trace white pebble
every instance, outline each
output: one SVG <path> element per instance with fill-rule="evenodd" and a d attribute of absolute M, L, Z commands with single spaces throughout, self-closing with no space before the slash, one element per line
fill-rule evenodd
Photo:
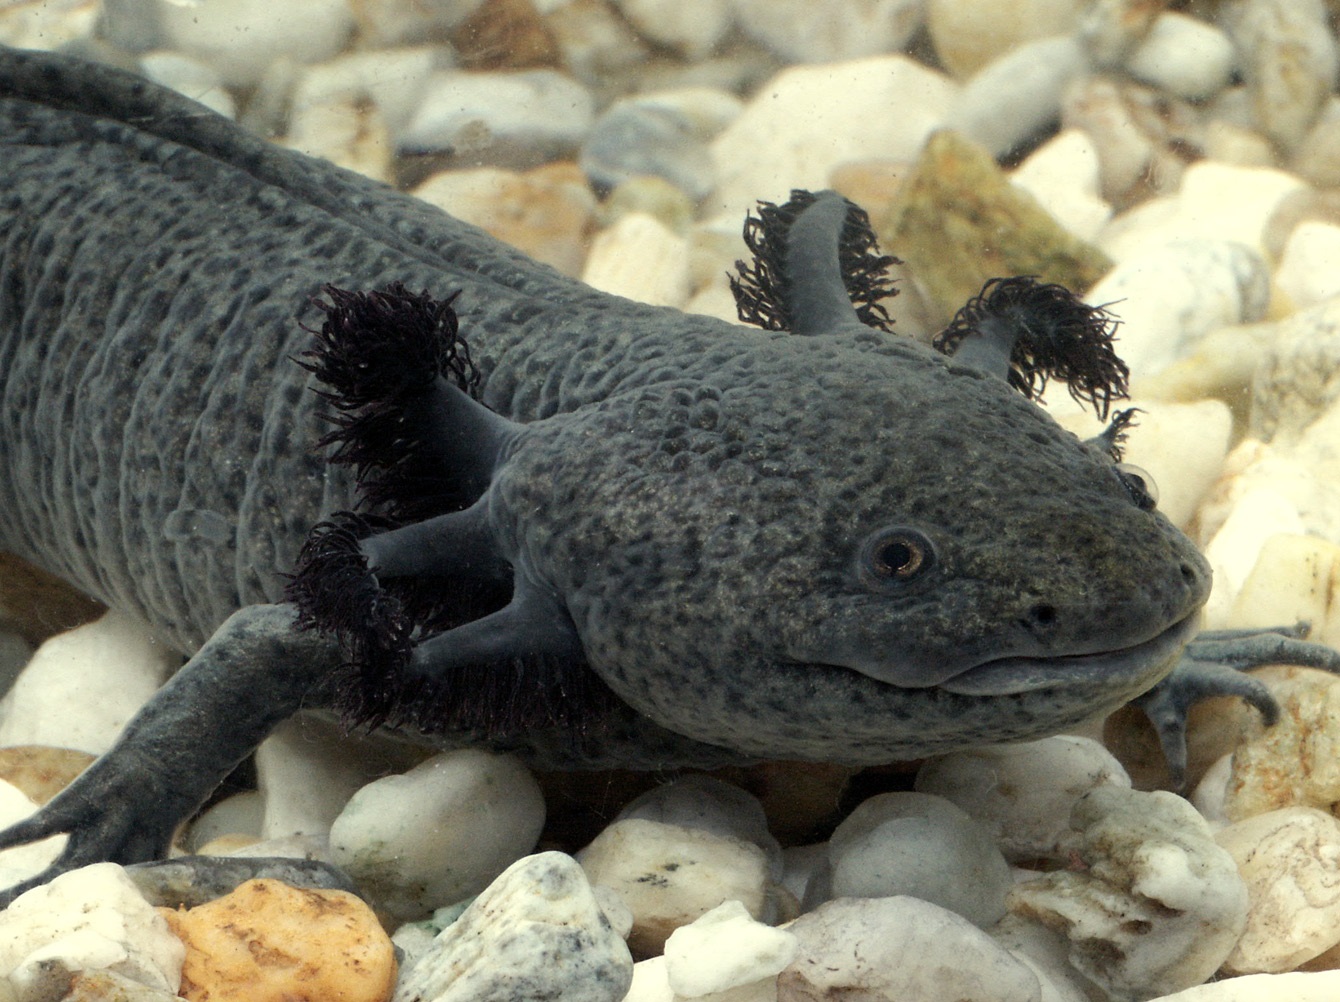
<path fill-rule="evenodd" d="M 732 0 L 698 0 L 690 5 L 678 0 L 613 0 L 614 5 L 644 37 L 673 49 L 688 59 L 695 60 L 705 57 L 716 48 L 732 25 Z"/>
<path fill-rule="evenodd" d="M 1010 174 L 1011 183 L 1030 194 L 1068 231 L 1083 240 L 1092 240 L 1111 216 L 1112 209 L 1100 194 L 1100 164 L 1096 148 L 1087 134 L 1078 129 L 1066 129 L 1039 147 Z"/>
<path fill-rule="evenodd" d="M 1239 499 L 1218 531 L 1205 547 L 1204 552 L 1213 569 L 1214 581 L 1212 592 L 1205 609 L 1206 629 L 1226 628 L 1239 592 L 1254 567 L 1267 540 L 1280 533 L 1297 534 L 1303 532 L 1303 525 L 1296 506 L 1288 497 L 1269 486 L 1259 486 L 1251 489 Z"/>
<path fill-rule="evenodd" d="M 233 97 L 224 87 L 220 75 L 211 67 L 197 59 L 170 51 L 158 51 L 145 54 L 139 60 L 140 69 L 150 80 L 177 91 L 230 119 L 235 117 L 236 107 Z"/>
<path fill-rule="evenodd" d="M 736 989 L 764 979 L 774 978 L 795 959 L 798 949 L 797 939 L 791 932 L 773 928 L 756 921 L 739 901 L 729 901 L 706 913 L 698 919 L 672 933 L 664 946 L 668 984 L 680 996 L 699 996 Z"/>
<path fill-rule="evenodd" d="M 176 993 L 186 949 L 117 864 L 99 863 L 60 875 L 48 883 L 24 893 L 0 914 L 0 978 L 7 977 L 22 1002 L 59 998 L 63 991 L 51 992 L 69 972 L 104 968 L 156 989 Z"/>
<path fill-rule="evenodd" d="M 369 784 L 355 794 L 330 829 L 331 855 L 385 911 L 402 918 L 415 918 L 480 891 L 504 869 L 533 848 L 544 823 L 544 802 L 537 783 L 526 769 L 513 758 L 470 749 L 441 753 L 401 776 L 389 776 Z"/>
<path fill-rule="evenodd" d="M 1180 12 L 1165 11 L 1156 18 L 1147 34 L 1126 59 L 1125 68 L 1133 77 L 1183 99 L 1196 101 L 1208 99 L 1229 84 L 1236 61 L 1234 42 L 1218 27 Z"/>
<path fill-rule="evenodd" d="M 1016 886 L 1010 897 L 1010 911 L 1064 933 L 1071 941 L 1071 964 L 1108 991 L 1120 997 L 1149 998 L 1203 983 L 1215 972 L 1236 942 L 1246 924 L 1247 892 L 1230 855 L 1215 844 L 1204 820 L 1180 797 L 1161 791 L 1145 793 L 1104 785 L 1084 797 L 1073 812 L 1072 825 L 1078 833 L 1074 847 L 1085 869 L 1049 873 Z"/>
<path fill-rule="evenodd" d="M 1035 973 L 960 915 L 910 896 L 867 899 L 839 899 L 799 918 L 788 927 L 801 943 L 798 957 L 778 978 L 778 1002 L 810 1002 L 820 999 L 919 999 L 961 1002 L 1039 1002 L 1042 990 Z"/>
<path fill-rule="evenodd" d="M 1152 1002 L 1333 1002 L 1340 997 L 1340 971 L 1326 971 L 1314 973 L 1292 973 L 1280 975 L 1253 975 L 1226 979 L 1158 998 Z"/>
<path fill-rule="evenodd" d="M 833 7 L 808 0 L 735 0 L 734 6 L 738 22 L 742 30 L 785 60 L 800 63 L 821 63 L 901 51 L 923 22 L 925 0 L 845 0 L 838 15 Z"/>
<path fill-rule="evenodd" d="M 1097 67 L 1107 70 L 1119 66 L 1125 57 L 1141 42 L 1152 26 L 1153 22 L 1161 12 L 1159 5 L 1149 3 L 1145 0 L 1092 0 L 1080 20 L 1078 31 Z"/>
<path fill-rule="evenodd" d="M 1340 645 L 1340 545 L 1313 535 L 1279 533 L 1269 537 L 1261 546 L 1256 561 L 1240 589 L 1225 624 L 1233 628 L 1270 627 L 1303 621 L 1312 624 L 1309 639 L 1332 646 Z"/>
<path fill-rule="evenodd" d="M 574 153 L 594 122 L 594 101 L 586 88 L 569 77 L 551 70 L 533 70 L 520 72 L 479 72 L 445 71 L 433 74 L 427 81 L 422 100 L 395 139 L 399 151 L 412 153 L 449 152 L 471 166 L 487 164 L 521 169 Z"/>
<path fill-rule="evenodd" d="M 1121 323 L 1118 333 L 1121 356 L 1130 368 L 1133 381 L 1152 376 L 1178 358 L 1189 353 L 1201 336 L 1216 328 L 1261 319 L 1269 299 L 1268 270 L 1260 254 L 1247 245 L 1226 240 L 1190 239 L 1157 247 L 1122 261 L 1084 295 L 1087 302 L 1104 305 Z"/>
<path fill-rule="evenodd" d="M 1246 819 L 1219 831 L 1215 841 L 1233 857 L 1248 888 L 1250 902 L 1246 929 L 1225 962 L 1226 970 L 1236 974 L 1287 972 L 1314 958 L 1340 942 L 1340 822 L 1332 815 L 1310 807 L 1291 807 Z"/>
<path fill-rule="evenodd" d="M 690 292 L 690 257 L 688 241 L 647 213 L 633 212 L 624 216 L 597 236 L 593 242 L 582 275 L 582 281 L 596 289 L 652 305 L 682 307 L 688 300 Z"/>
<path fill-rule="evenodd" d="M 658 952 L 672 931 L 691 922 L 727 900 L 738 900 L 756 918 L 764 917 L 767 900 L 768 866 L 764 851 L 752 843 L 684 827 L 640 819 L 627 819 L 611 824 L 577 856 L 592 884 L 605 886 L 616 892 L 634 916 L 630 943 L 644 955 Z"/>
<path fill-rule="evenodd" d="M 483 891 L 455 922 L 446 927 L 409 971 L 402 974 L 392 1002 L 477 1002 L 488 999 L 580 999 L 584 1002 L 621 1002 L 632 980 L 633 964 L 626 945 L 610 928 L 579 866 L 567 855 L 547 851 L 516 862 Z"/>
<path fill-rule="evenodd" d="M 882 794 L 866 800 L 836 828 L 828 843 L 828 871 L 810 882 L 804 903 L 807 910 L 833 898 L 908 895 L 947 908 L 981 927 L 989 926 L 1005 914 L 1005 897 L 1012 884 L 1009 866 L 985 826 L 943 797 L 911 792 Z"/>
<path fill-rule="evenodd" d="M 258 837 L 269 840 L 301 835 L 329 836 L 332 824 L 358 790 L 379 777 L 408 770 L 422 758 L 403 743 L 375 735 L 349 735 L 339 724 L 321 718 L 298 716 L 281 723 L 257 749 L 255 758 L 263 815 Z"/>
<path fill-rule="evenodd" d="M 1088 59 L 1081 43 L 1073 36 L 1064 35 L 1041 39 L 1023 44 L 983 68 L 966 81 L 945 123 L 983 146 L 998 157 L 1036 135 L 1060 117 L 1062 95 L 1069 84 L 1087 71 Z"/>
<path fill-rule="evenodd" d="M 1099 246 L 1117 261 L 1140 257 L 1167 243 L 1199 239 L 1240 242 L 1267 256 L 1266 229 L 1284 199 L 1307 188 L 1305 183 L 1294 175 L 1274 168 L 1232 166 L 1204 160 L 1188 165 L 1176 194 L 1152 199 L 1114 219 L 1100 236 Z"/>
<path fill-rule="evenodd" d="M 148 632 L 146 625 L 128 615 L 111 610 L 96 621 L 55 636 L 43 643 L 0 703 L 0 747 L 29 744 L 69 748 L 100 754 L 109 749 L 129 720 L 181 664 L 181 656 Z"/>
<path fill-rule="evenodd" d="M 1276 286 L 1288 297 L 1294 309 L 1302 309 L 1340 295 L 1340 226 L 1309 220 L 1299 224 L 1290 235 L 1275 273 Z"/>
<path fill-rule="evenodd" d="M 183 3 L 172 0 L 157 0 L 157 16 L 166 47 L 185 52 L 214 68 L 230 86 L 255 85 L 270 64 L 284 58 L 300 63 L 316 62 L 331 57 L 345 45 L 355 24 L 348 0 L 289 0 L 281 5 L 268 0 L 212 0 L 208 3 Z"/>
<path fill-rule="evenodd" d="M 977 0 L 928 0 L 927 23 L 930 38 L 941 61 L 956 77 L 965 78 L 1024 43 L 1047 36 L 1067 33 L 1077 25 L 1084 3 L 1080 0 L 1001 0 L 984 4 Z"/>
<path fill-rule="evenodd" d="M 1028 860 L 1060 856 L 1062 839 L 1070 832 L 1070 815 L 1079 798 L 1098 786 L 1112 784 L 1129 788 L 1130 780 L 1121 764 L 1101 744 L 1086 738 L 1061 735 L 1037 741 L 987 747 L 928 760 L 917 773 L 915 789 L 948 799 L 986 828 L 1009 860 Z"/>
<path fill-rule="evenodd" d="M 1318 116 L 1320 109 L 1335 87 L 1338 57 L 1336 42 L 1331 31 L 1328 12 L 1323 0 L 1246 0 L 1230 8 L 1229 26 L 1243 60 L 1243 69 L 1260 130 L 1288 150 L 1299 143 Z"/>
<path fill-rule="evenodd" d="M 52 863 L 64 848 L 68 839 L 68 835 L 57 835 L 41 841 L 11 848 L 0 851 L 0 888 L 8 887 L 35 876 Z M 19 789 L 8 782 L 0 780 L 0 831 L 32 815 L 37 809 L 37 805 Z"/>
<path fill-rule="evenodd" d="M 782 849 L 769 830 L 765 813 L 758 799 L 741 788 L 707 775 L 691 774 L 661 785 L 634 799 L 621 810 L 616 820 L 637 818 L 681 826 L 754 843 L 767 853 L 774 878 L 781 875 Z"/>
<path fill-rule="evenodd" d="M 942 124 L 957 87 L 945 76 L 907 57 L 890 55 L 824 65 L 792 67 L 781 72 L 757 90 L 742 113 L 715 139 L 712 148 L 718 171 L 718 188 L 710 203 L 736 220 L 759 199 L 783 200 L 794 187 L 818 190 L 828 186 L 830 171 L 838 165 L 853 160 L 878 159 L 911 162 L 931 131 Z"/>

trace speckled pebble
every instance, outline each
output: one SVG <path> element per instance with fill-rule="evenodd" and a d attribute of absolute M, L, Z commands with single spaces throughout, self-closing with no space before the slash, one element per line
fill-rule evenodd
<path fill-rule="evenodd" d="M 357 792 L 334 823 L 330 833 L 332 857 L 383 910 L 402 919 L 419 918 L 438 908 L 479 892 L 510 865 L 533 849 L 544 822 L 545 806 L 538 785 L 528 771 L 514 758 L 473 749 L 443 752 L 402 775 L 375 780 Z"/>
<path fill-rule="evenodd" d="M 712 834 L 700 830 L 635 818 L 613 823 L 577 855 L 591 883 L 612 888 L 632 912 L 634 922 L 629 942 L 634 951 L 645 956 L 660 952 L 667 937 L 678 927 L 688 924 L 727 900 L 739 900 L 754 917 L 764 917 L 768 898 L 768 862 L 764 851 L 751 842 Z"/>
<path fill-rule="evenodd" d="M 1009 866 L 987 828 L 947 799 L 922 793 L 886 793 L 866 800 L 837 827 L 828 842 L 827 863 L 807 886 L 804 905 L 808 911 L 831 899 L 911 896 L 950 910 L 985 928 L 1005 915 L 1005 897 L 1012 883 Z"/>
<path fill-rule="evenodd" d="M 961 916 L 910 896 L 869 899 L 839 899 L 799 918 L 788 928 L 800 942 L 799 956 L 778 976 L 778 1002 L 817 1002 L 840 999 L 919 999 L 961 1002 L 1041 1002 L 1041 986 L 1034 972 Z"/>
<path fill-rule="evenodd" d="M 1071 811 L 1080 797 L 1096 787 L 1111 784 L 1128 788 L 1131 783 L 1120 763 L 1098 743 L 1088 738 L 1061 735 L 1036 741 L 1009 744 L 961 752 L 928 760 L 917 773 L 916 790 L 948 799 L 989 831 L 1006 858 L 1019 861 L 1058 857 L 1069 830 Z"/>
<path fill-rule="evenodd" d="M 355 896 L 344 891 L 297 889 L 275 880 L 258 879 L 246 882 L 229 895 L 185 911 L 160 910 L 185 945 L 180 994 L 190 1002 L 388 1002 L 396 978 L 396 963 L 391 942 L 371 910 Z"/>
<path fill-rule="evenodd" d="M 43 986 L 63 985 L 74 971 L 104 968 L 161 991 L 177 992 L 185 949 L 159 914 L 146 902 L 118 864 L 100 863 L 60 875 L 48 883 L 24 893 L 0 914 L 0 979 L 6 978 L 20 1000 L 59 998 Z"/>
<path fill-rule="evenodd" d="M 546 852 L 518 861 L 489 886 L 459 917 L 439 934 L 427 952 L 401 977 L 393 1002 L 543 1002 L 556 999 L 580 999 L 584 1002 L 619 1002 L 628 990 L 634 965 L 623 940 L 611 929 L 577 863 L 561 853 Z"/>
<path fill-rule="evenodd" d="M 1010 911 L 1064 933 L 1071 941 L 1071 962 L 1081 972 L 1118 997 L 1149 998 L 1203 983 L 1214 973 L 1232 949 L 1246 924 L 1247 892 L 1230 855 L 1215 844 L 1205 821 L 1183 799 L 1164 792 L 1143 793 L 1104 785 L 1081 799 L 1071 817 L 1077 836 L 1072 846 L 1084 869 L 1052 872 L 1017 885 L 1010 895 Z"/>
<path fill-rule="evenodd" d="M 64 748 L 35 745 L 18 745 L 0 748 L 0 779 L 15 786 L 39 805 L 49 801 L 92 763 L 96 757 L 90 753 Z"/>
<path fill-rule="evenodd" d="M 518 72 L 477 72 L 441 71 L 428 78 L 422 100 L 402 130 L 394 136 L 398 152 L 418 154 L 439 153 L 467 166 L 493 165 L 514 168 L 530 167 L 575 152 L 594 122 L 594 102 L 586 88 L 570 77 L 549 69 Z"/>
<path fill-rule="evenodd" d="M 1308 807 L 1291 807 L 1245 819 L 1218 832 L 1215 841 L 1232 855 L 1248 888 L 1249 904 L 1246 929 L 1225 962 L 1226 971 L 1237 974 L 1290 972 L 1340 942 L 1340 822 L 1332 814 Z"/>

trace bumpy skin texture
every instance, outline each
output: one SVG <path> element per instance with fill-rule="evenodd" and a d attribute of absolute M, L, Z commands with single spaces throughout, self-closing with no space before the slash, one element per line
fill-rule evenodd
<path fill-rule="evenodd" d="M 324 427 L 306 373 L 289 359 L 306 349 L 321 285 L 369 290 L 397 281 L 456 299 L 461 324 L 484 375 L 483 401 L 524 428 L 489 491 L 498 546 L 567 609 L 593 668 L 625 702 L 578 744 L 533 732 L 492 736 L 552 765 L 659 764 L 762 756 L 872 762 L 1048 733 L 1144 691 L 1167 672 L 1209 587 L 1206 564 L 1162 515 L 1139 508 L 1100 449 L 1080 443 L 999 379 L 959 366 L 912 341 L 865 330 L 812 339 L 765 333 L 604 296 L 538 265 L 446 215 L 349 174 L 254 141 L 186 100 L 99 68 L 0 50 L 0 373 L 0 542 L 117 607 L 133 611 L 186 652 L 195 651 L 236 609 L 280 600 L 285 572 L 312 524 L 353 501 L 349 479 L 312 450 Z M 1003 696 L 954 694 L 936 683 L 991 658 L 1091 656 L 1162 636 L 1172 639 L 1136 664 Z M 861 564 L 865 542 L 887 526 L 914 526 L 934 543 L 934 567 L 911 582 L 872 582 Z"/>

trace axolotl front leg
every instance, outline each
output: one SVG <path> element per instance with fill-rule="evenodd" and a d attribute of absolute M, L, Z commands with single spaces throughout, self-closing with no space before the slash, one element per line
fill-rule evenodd
<path fill-rule="evenodd" d="M 327 634 L 295 628 L 296 610 L 291 605 L 259 605 L 239 609 L 129 723 L 115 745 L 38 813 L 0 833 L 0 848 L 8 848 L 68 832 L 66 848 L 48 870 L 0 893 L 0 908 L 15 896 L 68 870 L 104 860 L 127 864 L 165 857 L 174 830 L 278 724 L 302 709 L 327 705 L 332 670 L 342 662 L 338 642 Z"/>

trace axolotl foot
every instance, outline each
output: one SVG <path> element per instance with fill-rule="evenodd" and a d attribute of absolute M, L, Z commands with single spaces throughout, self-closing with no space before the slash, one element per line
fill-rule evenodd
<path fill-rule="evenodd" d="M 1245 669 L 1276 663 L 1293 664 L 1340 673 L 1340 652 L 1324 644 L 1308 641 L 1310 623 L 1300 622 L 1294 625 L 1268 628 L 1204 631 L 1187 646 L 1173 672 L 1155 687 L 1132 702 L 1147 715 L 1157 734 L 1176 789 L 1184 787 L 1187 762 L 1187 717 L 1189 709 L 1201 700 L 1216 696 L 1238 696 L 1257 709 L 1268 727 L 1279 719 L 1279 706 L 1265 684 L 1241 672 Z"/>

